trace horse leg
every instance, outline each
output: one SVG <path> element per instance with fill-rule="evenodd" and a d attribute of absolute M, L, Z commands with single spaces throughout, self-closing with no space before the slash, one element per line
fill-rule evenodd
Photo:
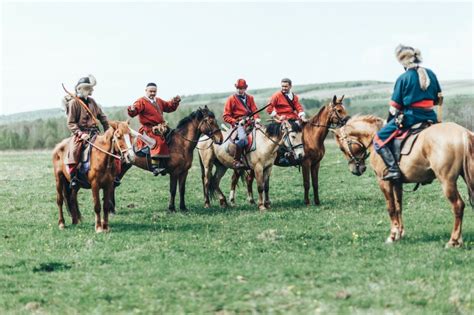
<path fill-rule="evenodd" d="M 58 223 L 59 229 L 64 229 L 65 227 L 65 222 L 63 214 L 63 205 L 64 199 L 63 190 L 65 189 L 64 185 L 64 181 L 61 177 L 61 175 L 56 175 L 56 181 L 57 199 L 57 203 L 59 211 L 59 218 Z"/>
<path fill-rule="evenodd" d="M 403 198 L 403 188 L 402 184 L 394 184 L 393 186 L 394 196 L 395 206 L 395 210 L 398 215 L 398 219 L 400 231 L 400 238 L 404 237 L 405 233 L 404 228 L 402 216 L 402 212 L 403 204 L 402 202 Z"/>
<path fill-rule="evenodd" d="M 379 186 L 384 195 L 386 202 L 387 211 L 391 220 L 391 227 L 389 236 L 386 240 L 386 243 L 392 243 L 399 240 L 401 236 L 399 217 L 398 213 L 395 206 L 395 200 L 393 188 L 393 184 L 391 182 L 382 180 L 383 179 L 378 179 Z"/>
<path fill-rule="evenodd" d="M 302 165 L 303 184 L 304 186 L 304 201 L 306 206 L 310 205 L 309 197 L 310 181 L 310 174 L 311 162 L 309 159 L 305 159 Z"/>
<path fill-rule="evenodd" d="M 96 233 L 100 233 L 103 232 L 100 211 L 101 213 L 100 194 L 100 189 L 97 183 L 93 182 L 94 183 L 91 183 L 92 194 L 94 203 L 95 219 L 95 227 Z"/>
<path fill-rule="evenodd" d="M 246 175 L 247 193 L 247 200 L 249 203 L 250 204 L 255 204 L 254 198 L 253 195 L 253 183 L 255 176 L 254 171 L 252 170 Z"/>
<path fill-rule="evenodd" d="M 210 183 L 212 174 L 212 163 L 210 166 L 206 166 L 202 165 L 202 171 L 203 191 L 205 203 L 204 206 L 206 208 L 210 208 L 209 188 Z"/>
<path fill-rule="evenodd" d="M 187 211 L 188 209 L 186 208 L 185 201 L 185 188 L 188 171 L 184 171 L 179 177 L 179 184 L 180 202 L 180 210 L 183 211 Z"/>
<path fill-rule="evenodd" d="M 175 204 L 175 199 L 177 187 L 177 183 L 178 179 L 175 175 L 170 174 L 170 185 L 169 189 L 170 191 L 169 208 L 168 206 L 169 211 L 175 212 L 176 211 Z"/>
<path fill-rule="evenodd" d="M 311 177 L 313 190 L 314 198 L 314 204 L 316 205 L 320 205 L 319 195 L 318 184 L 318 175 L 320 166 L 320 162 L 318 162 L 311 165 Z"/>
<path fill-rule="evenodd" d="M 70 209 L 72 220 L 72 224 L 76 225 L 77 224 L 80 222 L 81 218 L 81 212 L 80 214 L 77 198 L 78 191 L 73 189 L 72 189 L 69 197 L 70 199 L 70 205 L 71 205 Z"/>
<path fill-rule="evenodd" d="M 216 166 L 216 171 L 214 175 L 215 185 L 215 189 L 219 196 L 219 199 L 221 207 L 227 207 L 228 205 L 225 195 L 223 193 L 220 188 L 220 182 L 222 178 L 225 174 L 227 170 L 224 166 Z"/>
<path fill-rule="evenodd" d="M 265 207 L 270 208 L 271 203 L 269 195 L 269 188 L 270 176 L 272 171 L 272 167 L 270 167 L 264 171 L 264 185 L 265 183 L 264 192 L 264 203 Z"/>
<path fill-rule="evenodd" d="M 114 187 L 112 182 L 110 186 L 103 189 L 104 196 L 103 209 L 103 210 L 102 231 L 107 232 L 109 231 L 108 220 L 110 209 L 113 208 L 113 207 L 111 203 L 111 197 L 114 191 Z"/>
<path fill-rule="evenodd" d="M 264 211 L 267 210 L 267 209 L 264 203 L 263 192 L 264 194 L 265 184 L 264 171 L 262 166 L 258 165 L 254 168 L 254 169 L 256 181 L 257 181 L 257 188 L 259 196 L 258 199 L 258 207 L 260 211 Z"/>
<path fill-rule="evenodd" d="M 451 204 L 453 215 L 454 213 L 454 224 L 450 239 L 446 246 L 447 247 L 460 247 L 463 245 L 462 234 L 462 224 L 464 209 L 465 205 L 457 189 L 456 180 L 446 181 L 442 183 L 442 188 L 445 195 Z"/>
<path fill-rule="evenodd" d="M 229 200 L 232 206 L 235 206 L 235 193 L 236 187 L 238 183 L 239 177 L 240 179 L 239 171 L 235 170 L 234 171 L 231 180 L 231 189 L 229 195 Z"/>

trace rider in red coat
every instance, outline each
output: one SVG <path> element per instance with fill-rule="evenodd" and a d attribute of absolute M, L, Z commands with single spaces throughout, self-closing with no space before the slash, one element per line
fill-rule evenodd
<path fill-rule="evenodd" d="M 306 115 L 297 95 L 291 92 L 292 82 L 289 78 L 285 78 L 281 80 L 281 90 L 273 94 L 269 102 L 269 105 L 266 110 L 269 114 L 277 120 L 294 119 L 305 119 L 305 115 Z"/>
<path fill-rule="evenodd" d="M 232 95 L 227 99 L 224 110 L 223 117 L 224 121 L 232 125 L 232 127 L 237 127 L 236 151 L 234 157 L 234 168 L 242 168 L 246 166 L 241 161 L 241 157 L 243 150 L 248 143 L 245 127 L 246 121 L 250 114 L 257 111 L 257 108 L 253 96 L 246 93 L 246 90 L 248 86 L 244 79 L 240 79 L 235 83 L 236 93 Z M 255 122 L 260 123 L 260 116 L 256 114 L 252 116 L 255 118 Z"/>
<path fill-rule="evenodd" d="M 174 112 L 179 105 L 181 99 L 178 95 L 169 101 L 165 101 L 157 97 L 156 98 L 157 87 L 155 83 L 149 83 L 146 87 L 146 95 L 140 98 L 132 105 L 128 107 L 128 113 L 130 117 L 138 116 L 141 126 L 139 130 L 141 134 L 145 134 L 152 138 L 156 141 L 156 145 L 151 149 L 151 153 L 153 173 L 155 176 L 161 173 L 165 170 L 165 164 L 169 156 L 169 151 L 165 137 L 168 130 L 167 124 L 163 116 L 163 112 Z M 146 144 L 138 137 L 137 143 L 138 149 L 142 149 Z"/>

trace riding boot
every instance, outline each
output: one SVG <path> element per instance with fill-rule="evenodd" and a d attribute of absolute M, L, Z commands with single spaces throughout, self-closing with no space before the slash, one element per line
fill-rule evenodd
<path fill-rule="evenodd" d="M 163 175 L 166 173 L 166 168 L 162 167 L 164 163 L 162 158 L 158 158 L 152 157 L 151 162 L 151 169 L 154 176 Z"/>
<path fill-rule="evenodd" d="M 382 158 L 386 165 L 388 169 L 388 171 L 386 175 L 381 179 L 385 180 L 391 180 L 395 181 L 400 179 L 401 177 L 401 172 L 393 154 L 390 149 L 386 147 L 382 147 L 377 150 L 377 152 Z"/>
<path fill-rule="evenodd" d="M 114 182 L 113 183 L 114 187 L 116 187 L 120 186 L 121 182 L 120 178 L 121 177 L 117 176 L 114 178 Z"/>
<path fill-rule="evenodd" d="M 236 150 L 234 156 L 233 167 L 236 169 L 240 169 L 245 168 L 245 166 L 242 162 L 241 159 L 243 151 L 243 148 L 237 145 L 236 148 Z"/>
<path fill-rule="evenodd" d="M 80 184 L 77 175 L 78 169 L 77 171 L 78 166 L 77 164 L 75 165 L 68 165 L 70 173 L 71 180 L 69 185 L 70 189 L 74 190 L 78 190 L 80 188 Z"/>

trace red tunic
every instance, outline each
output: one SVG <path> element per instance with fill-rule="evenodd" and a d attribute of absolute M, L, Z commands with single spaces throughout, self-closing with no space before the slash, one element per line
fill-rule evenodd
<path fill-rule="evenodd" d="M 246 94 L 247 104 L 248 109 L 243 105 L 236 94 L 230 96 L 227 100 L 224 108 L 223 117 L 224 121 L 234 126 L 238 120 L 247 115 L 251 113 L 256 111 L 257 109 L 253 96 Z M 256 114 L 252 117 L 256 118 L 260 118 L 259 114 Z"/>
<path fill-rule="evenodd" d="M 174 112 L 180 103 L 174 103 L 171 101 L 165 101 L 157 97 L 155 97 L 156 106 L 146 97 L 141 97 L 134 103 L 134 107 L 133 111 L 130 105 L 128 108 L 128 114 L 130 117 L 134 117 L 138 115 L 141 126 L 139 130 L 140 133 L 145 133 L 156 140 L 156 145 L 151 150 L 151 155 L 156 156 L 169 157 L 169 149 L 163 136 L 153 134 L 152 127 L 164 122 L 163 112 Z M 143 148 L 146 145 L 139 139 L 137 139 L 137 144 L 139 149 Z"/>
<path fill-rule="evenodd" d="M 280 116 L 285 115 L 287 119 L 298 119 L 298 113 L 305 111 L 300 103 L 297 94 L 293 94 L 293 100 L 294 108 L 287 100 L 282 92 L 278 91 L 279 92 L 274 93 L 269 101 L 269 105 L 266 110 L 270 115 L 274 111 Z"/>

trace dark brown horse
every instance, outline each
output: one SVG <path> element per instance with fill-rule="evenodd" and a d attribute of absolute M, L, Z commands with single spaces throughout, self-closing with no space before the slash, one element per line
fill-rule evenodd
<path fill-rule="evenodd" d="M 459 193 L 457 186 L 457 180 L 461 175 L 467 185 L 470 202 L 474 207 L 474 133 L 454 123 L 449 122 L 436 124 L 420 132 L 418 137 L 411 150 L 410 154 L 402 156 L 400 163 L 400 168 L 403 174 L 403 182 L 395 182 L 382 180 L 386 166 L 379 154 L 375 153 L 372 145 L 374 136 L 383 125 L 384 121 L 380 118 L 373 116 L 356 116 L 347 122 L 347 125 L 336 131 L 337 143 L 347 159 L 349 164 L 349 168 L 354 175 L 361 175 L 366 171 L 365 160 L 370 156 L 370 163 L 375 172 L 377 181 L 386 200 L 386 204 L 391 223 L 390 233 L 386 242 L 390 243 L 400 240 L 404 235 L 405 231 L 402 216 L 402 209 L 403 183 L 431 183 L 434 179 L 438 179 L 445 195 L 451 205 L 454 216 L 454 226 L 447 247 L 457 247 L 462 246 L 462 222 L 465 205 Z"/>
<path fill-rule="evenodd" d="M 214 113 L 206 107 L 200 108 L 181 120 L 178 124 L 176 129 L 172 130 L 169 136 L 169 144 L 170 158 L 166 166 L 166 171 L 170 176 L 170 188 L 169 210 L 175 212 L 175 200 L 177 185 L 179 183 L 180 205 L 180 210 L 185 211 L 187 210 L 185 203 L 185 187 L 188 171 L 192 165 L 194 149 L 200 140 L 199 139 L 202 135 L 206 136 L 204 140 L 211 139 L 214 143 L 219 144 L 223 142 L 223 136 L 216 120 Z M 134 165 L 145 170 L 151 171 L 148 158 L 144 157 L 136 156 L 133 162 Z M 130 167 L 123 168 L 120 178 L 123 177 Z M 113 198 L 113 205 L 115 204 Z"/>
<path fill-rule="evenodd" d="M 96 232 L 106 232 L 109 230 L 108 223 L 108 218 L 113 190 L 113 181 L 118 172 L 117 167 L 121 164 L 122 160 L 128 163 L 133 160 L 134 155 L 128 122 L 123 122 L 109 121 L 110 128 L 102 135 L 97 136 L 90 153 L 90 169 L 87 174 L 87 180 L 91 187 L 94 203 L 94 208 L 96 216 L 95 221 L 95 226 Z M 67 146 L 69 139 L 65 139 L 54 148 L 52 158 L 56 182 L 57 196 L 57 203 L 59 210 L 59 219 L 58 224 L 60 229 L 64 229 L 65 225 L 63 213 L 63 203 L 66 202 L 67 209 L 71 215 L 73 224 L 77 224 L 81 219 L 81 215 L 77 200 L 77 190 L 69 189 L 70 175 L 64 162 L 65 155 L 67 151 Z M 101 206 L 99 192 L 102 188 L 104 197 L 103 210 L 103 220 L 101 220 Z"/>
<path fill-rule="evenodd" d="M 306 205 L 310 205 L 309 195 L 310 183 L 310 175 L 311 178 L 314 196 L 314 201 L 315 205 L 320 205 L 319 192 L 319 183 L 318 176 L 320 163 L 325 153 L 324 141 L 329 131 L 329 128 L 336 128 L 342 126 L 349 118 L 343 103 L 344 95 L 339 99 L 335 94 L 332 100 L 329 104 L 322 107 L 319 112 L 303 124 L 302 138 L 304 150 L 304 157 L 301 163 L 303 175 L 304 193 L 304 200 Z M 234 191 L 240 177 L 244 175 L 247 188 L 247 199 L 249 203 L 254 204 L 252 185 L 254 178 L 253 172 L 246 173 L 235 171 L 232 178 L 231 187 L 231 193 L 230 200 L 234 204 L 235 195 Z"/>

